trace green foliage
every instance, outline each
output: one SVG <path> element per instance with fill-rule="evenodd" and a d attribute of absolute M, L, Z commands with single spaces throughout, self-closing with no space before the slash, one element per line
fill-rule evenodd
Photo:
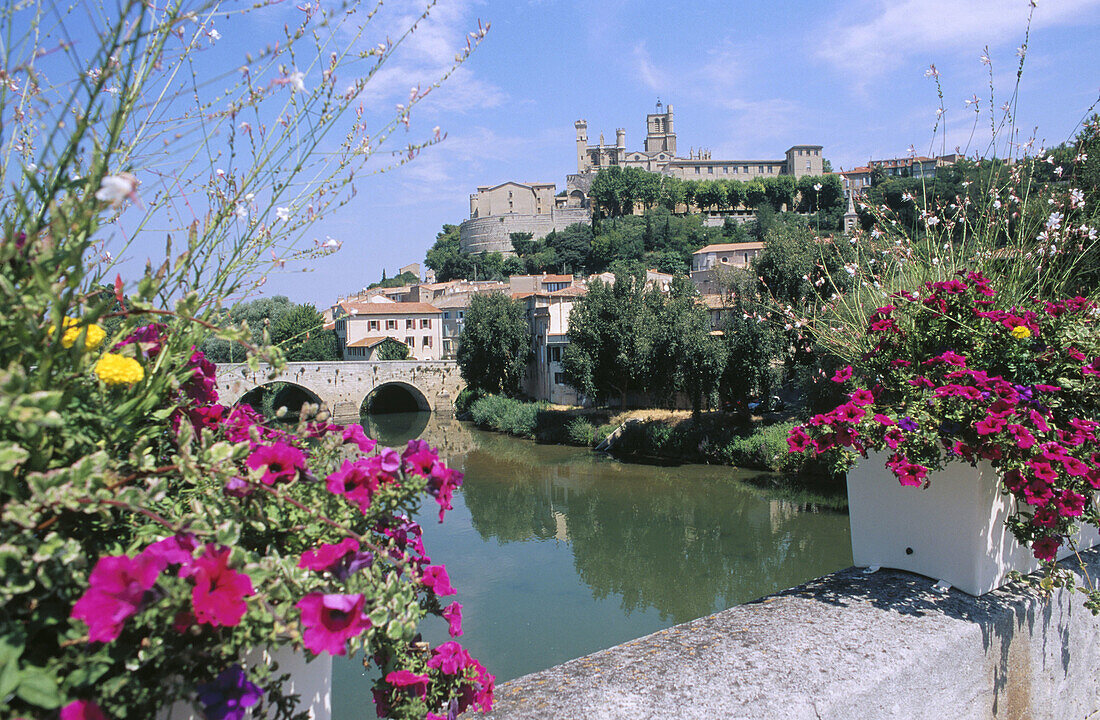
<path fill-rule="evenodd" d="M 539 427 L 539 413 L 547 407 L 545 403 L 532 403 L 497 395 L 487 395 L 474 401 L 469 408 L 471 419 L 476 426 L 521 437 L 533 438 Z"/>
<path fill-rule="evenodd" d="M 577 417 L 566 424 L 565 429 L 569 442 L 574 445 L 590 447 L 598 442 L 597 437 L 597 429 L 588 421 L 581 417 Z"/>
<path fill-rule="evenodd" d="M 420 280 L 416 273 L 408 271 L 401 273 L 394 277 L 387 280 L 385 270 L 383 270 L 383 275 L 379 282 L 369 284 L 367 289 L 380 288 L 393 288 L 419 284 Z"/>
<path fill-rule="evenodd" d="M 323 329 L 324 322 L 321 315 L 312 304 L 294 305 L 282 313 L 272 327 L 270 332 L 271 342 L 282 349 L 288 361 L 324 361 L 339 360 L 335 331 Z"/>
<path fill-rule="evenodd" d="M 387 338 L 383 340 L 378 349 L 376 359 L 381 360 L 407 360 L 410 354 L 410 348 L 403 343 L 392 338 Z"/>
<path fill-rule="evenodd" d="M 461 252 L 459 226 L 449 224 L 445 224 L 437 235 L 434 245 L 426 252 L 425 265 L 435 271 L 437 282 L 444 282 L 455 279 L 464 279 L 473 277 L 473 264 L 469 256 Z"/>
<path fill-rule="evenodd" d="M 530 330 L 522 304 L 500 293 L 474 295 L 466 312 L 456 359 L 467 385 L 477 392 L 503 394 L 514 396 L 520 394 L 520 384 L 532 353 Z"/>

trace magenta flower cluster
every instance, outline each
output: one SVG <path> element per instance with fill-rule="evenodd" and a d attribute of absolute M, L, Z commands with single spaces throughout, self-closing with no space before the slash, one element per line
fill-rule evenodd
<path fill-rule="evenodd" d="M 933 471 L 949 460 L 991 463 L 1001 476 L 1005 490 L 1016 497 L 1018 522 L 1010 525 L 1021 541 L 1030 544 L 1036 559 L 1052 561 L 1079 520 L 1097 518 L 1092 499 L 1100 488 L 1100 423 L 1094 420 L 1100 413 L 1100 359 L 1097 355 L 1097 308 L 1080 296 L 1059 302 L 1033 301 L 1032 307 L 996 308 L 996 293 L 989 280 L 976 273 L 962 273 L 952 280 L 926 284 L 922 294 L 901 293 L 869 316 L 866 332 L 875 345 L 863 359 L 858 373 L 849 365 L 835 372 L 832 379 L 851 388 L 847 402 L 792 429 L 787 441 L 791 452 L 827 453 L 839 447 L 866 457 L 868 450 L 888 450 L 886 465 L 903 485 L 928 486 Z M 862 386 L 850 386 L 858 375 Z"/>
<path fill-rule="evenodd" d="M 438 599 L 456 593 L 445 568 L 426 556 L 419 524 L 389 509 L 381 510 L 381 521 L 374 505 L 380 491 L 405 488 L 413 477 L 438 504 L 441 522 L 463 478 L 423 441 L 411 441 L 402 451 L 378 447 L 359 425 L 341 426 L 325 422 L 308 423 L 300 435 L 267 426 L 262 417 L 246 404 L 230 408 L 217 403 L 214 365 L 195 349 L 182 366 L 186 373 L 171 424 L 176 432 L 187 422 L 196 432 L 247 445 L 247 453 L 223 489 L 224 495 L 244 504 L 285 493 L 299 483 L 317 483 L 309 471 L 313 445 L 333 436 L 354 456 L 315 485 L 376 519 L 368 537 L 350 534 L 337 542 L 321 543 L 300 553 L 297 566 L 311 577 L 308 587 L 292 605 L 298 615 L 281 619 L 297 632 L 302 646 L 314 654 L 346 655 L 354 640 L 370 646 L 374 625 L 370 614 L 379 610 L 374 599 L 363 592 L 347 592 L 348 583 L 378 570 L 378 562 L 395 566 L 387 571 L 416 588 L 422 606 L 445 618 L 451 638 L 462 635 L 462 606 L 455 601 L 441 610 Z M 254 606 L 257 613 L 271 612 L 264 598 L 257 598 L 252 578 L 234 563 L 234 550 L 180 533 L 150 544 L 135 555 L 102 556 L 95 562 L 86 588 L 72 608 L 70 617 L 86 625 L 88 643 L 140 642 L 143 611 L 159 611 L 149 617 L 174 617 L 170 629 L 187 637 L 211 638 L 210 629 L 240 626 Z M 376 692 L 380 709 L 396 707 L 409 697 L 430 698 L 441 708 L 450 697 L 451 708 L 491 708 L 494 677 L 452 639 L 412 666 L 387 658 Z M 238 720 L 261 699 L 263 689 L 251 682 L 240 666 L 230 665 L 195 687 L 196 699 L 211 720 Z M 165 326 L 158 324 L 138 329 L 118 346 L 135 345 L 145 357 L 158 357 L 167 338 Z M 107 720 L 94 700 L 79 699 L 61 709 L 64 720 Z M 184 592 L 189 592 L 190 602 L 184 607 L 168 607 Z M 124 637 L 130 627 L 133 638 Z"/>

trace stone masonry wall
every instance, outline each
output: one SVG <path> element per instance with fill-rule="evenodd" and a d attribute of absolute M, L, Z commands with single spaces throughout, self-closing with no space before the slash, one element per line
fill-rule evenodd
<path fill-rule="evenodd" d="M 510 234 L 518 232 L 532 233 L 534 239 L 541 239 L 554 230 L 560 231 L 575 223 L 589 223 L 591 219 L 588 210 L 577 208 L 571 209 L 555 209 L 548 213 L 532 215 L 508 214 L 469 219 L 460 224 L 460 247 L 463 253 L 499 252 L 505 255 L 513 255 L 513 251 Z"/>
<path fill-rule="evenodd" d="M 995 718 L 1041 720 L 1100 718 L 1100 685 L 1095 678 L 1100 659 L 1100 620 L 1082 606 L 1083 596 L 1060 589 L 1046 602 L 1017 583 L 977 598 L 952 589 L 942 593 L 932 589 L 933 580 L 904 572 L 883 570 L 870 574 L 851 568 L 782 592 L 690 622 L 501 685 L 489 720 L 550 720 L 572 718 L 651 718 L 755 720 L 983 720 Z M 1100 550 L 1082 552 L 1089 577 L 1100 576 Z"/>

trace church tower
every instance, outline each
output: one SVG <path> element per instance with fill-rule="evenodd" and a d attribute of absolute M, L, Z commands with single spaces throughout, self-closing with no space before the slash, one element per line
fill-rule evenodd
<path fill-rule="evenodd" d="M 644 148 L 647 153 L 659 152 L 664 151 L 672 157 L 676 157 L 676 137 L 673 122 L 673 107 L 669 105 L 664 107 L 658 98 L 655 112 L 647 115 L 647 133 Z"/>
<path fill-rule="evenodd" d="M 576 140 L 577 148 L 577 173 L 584 173 L 587 169 L 587 121 L 582 119 L 576 121 L 575 125 L 577 136 Z"/>

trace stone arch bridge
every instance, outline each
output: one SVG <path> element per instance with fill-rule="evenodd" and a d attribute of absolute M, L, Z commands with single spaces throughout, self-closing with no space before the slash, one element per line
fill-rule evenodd
<path fill-rule="evenodd" d="M 245 364 L 217 364 L 217 378 L 220 401 L 228 406 L 234 404 L 251 390 L 277 382 L 287 383 L 297 386 L 328 408 L 336 422 L 357 421 L 364 401 L 379 396 L 380 392 L 392 394 L 405 392 L 418 409 L 444 416 L 453 416 L 455 399 L 465 386 L 455 361 L 390 361 L 289 362 L 281 373 L 273 374 L 270 367 L 262 365 L 258 371 L 253 371 Z"/>

